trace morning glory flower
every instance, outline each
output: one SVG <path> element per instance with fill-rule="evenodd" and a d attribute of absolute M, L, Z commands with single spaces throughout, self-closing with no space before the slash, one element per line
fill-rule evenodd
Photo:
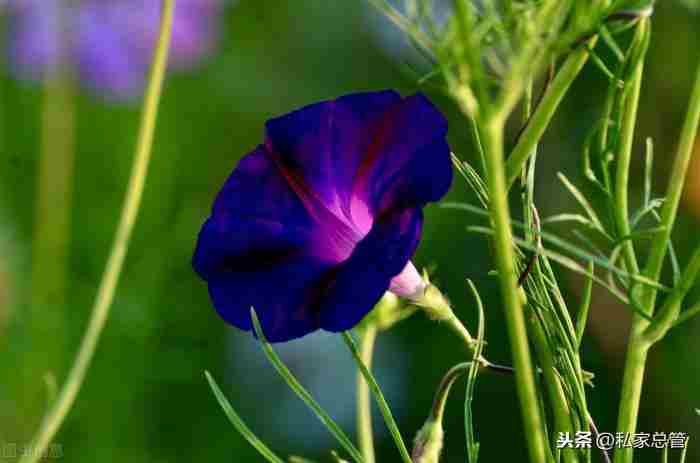
<path fill-rule="evenodd" d="M 9 62 L 12 72 L 20 78 L 38 80 L 49 78 L 63 65 L 74 67 L 83 84 L 97 92 L 109 97 L 126 98 L 137 96 L 143 87 L 158 34 L 161 2 L 156 0 L 82 0 L 78 2 L 67 0 L 8 0 L 7 9 L 9 16 Z M 177 0 L 175 8 L 169 61 L 170 69 L 184 69 L 192 67 L 212 50 L 218 36 L 217 19 L 221 9 L 222 0 Z"/>
<path fill-rule="evenodd" d="M 441 198 L 448 191 L 452 178 L 446 120 L 427 98 L 419 94 L 405 98 L 392 91 L 354 94 L 308 106 L 266 122 L 265 141 L 240 161 L 216 197 L 210 215 L 200 230 L 192 267 L 207 283 L 213 305 L 225 321 L 244 330 L 251 330 L 250 308 L 255 308 L 266 337 L 272 342 L 287 341 L 320 329 L 337 332 L 352 328 L 369 312 L 387 290 L 407 298 L 419 298 L 426 286 L 410 260 L 420 240 L 424 206 Z"/>

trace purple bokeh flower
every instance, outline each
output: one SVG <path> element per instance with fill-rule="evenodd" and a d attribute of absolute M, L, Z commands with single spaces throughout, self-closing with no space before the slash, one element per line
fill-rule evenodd
<path fill-rule="evenodd" d="M 402 99 L 394 90 L 350 95 L 314 104 L 267 122 L 265 142 L 244 157 L 224 184 L 214 203 L 211 214 L 201 229 L 193 260 L 194 269 L 208 283 L 209 293 L 217 311 L 228 322 L 244 330 L 251 330 L 250 307 L 256 308 L 265 335 L 272 343 L 296 338 L 316 330 L 345 331 L 359 322 L 388 289 L 404 297 L 418 297 L 425 285 L 410 260 L 419 242 L 422 225 L 422 209 L 427 203 L 439 200 L 448 191 L 452 178 L 446 120 L 428 100 L 420 94 Z"/>
<path fill-rule="evenodd" d="M 9 0 L 7 7 L 9 15 L 9 60 L 12 71 L 19 77 L 38 80 L 50 77 L 62 63 L 75 67 L 83 83 L 97 92 L 111 97 L 128 98 L 138 95 L 142 89 L 158 34 L 161 2 L 157 0 L 82 0 L 76 3 L 69 0 Z M 218 20 L 223 0 L 177 0 L 175 9 L 169 61 L 170 69 L 183 69 L 191 67 L 211 52 L 218 36 Z"/>

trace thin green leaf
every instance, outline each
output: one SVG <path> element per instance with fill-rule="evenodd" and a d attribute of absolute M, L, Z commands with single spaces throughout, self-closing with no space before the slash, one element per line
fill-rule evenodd
<path fill-rule="evenodd" d="M 574 229 L 572 233 L 580 242 L 584 244 L 589 248 L 591 252 L 600 257 L 603 258 L 605 257 L 605 253 L 592 239 L 585 235 L 582 231 Z"/>
<path fill-rule="evenodd" d="M 672 240 L 669 239 L 668 246 L 669 255 L 669 259 L 671 264 L 673 276 L 673 282 L 675 286 L 680 280 L 681 276 L 680 263 L 679 265 L 677 254 Z"/>
<path fill-rule="evenodd" d="M 594 275 L 590 274 L 580 265 L 574 259 L 552 251 L 545 248 L 539 248 L 535 245 L 522 239 L 517 237 L 512 237 L 516 245 L 534 252 L 537 251 L 566 268 L 574 272 L 585 276 L 591 278 L 596 282 L 607 289 L 617 298 L 625 304 L 629 302 L 626 295 L 622 293 L 616 288 L 609 286 L 606 282 Z M 493 230 L 487 227 L 475 226 L 468 226 L 467 231 L 493 236 Z"/>
<path fill-rule="evenodd" d="M 700 314 L 700 301 L 689 308 L 681 312 L 677 319 L 675 321 L 672 326 L 674 327 L 679 325 L 691 319 Z"/>
<path fill-rule="evenodd" d="M 649 214 L 653 214 L 662 206 L 664 202 L 664 198 L 657 198 L 649 200 L 638 209 L 632 215 L 630 222 L 631 228 L 636 228 L 644 217 Z"/>
<path fill-rule="evenodd" d="M 568 213 L 561 213 L 546 218 L 542 220 L 543 224 L 562 223 L 572 222 L 581 224 L 591 228 L 595 228 L 595 224 L 591 220 L 584 216 L 580 214 Z"/>
<path fill-rule="evenodd" d="M 681 452 L 679 463 L 684 463 L 686 462 L 688 446 L 689 442 L 689 437 L 686 437 L 685 444 Z M 700 415 L 700 410 L 697 409 L 695 410 L 698 415 Z"/>
<path fill-rule="evenodd" d="M 208 371 L 205 371 L 204 374 L 213 393 L 220 406 L 230 421 L 236 429 L 248 442 L 254 448 L 270 463 L 285 463 L 282 459 L 275 455 L 247 426 L 233 408 L 230 403 L 221 390 L 216 382 Z"/>
<path fill-rule="evenodd" d="M 384 420 L 395 442 L 404 463 L 412 463 L 411 458 L 402 437 L 389 406 L 385 399 L 380 387 L 372 374 L 362 360 L 360 353 L 350 333 L 346 331 L 342 333 L 343 338 L 366 381 L 370 389 L 384 418 Z"/>
<path fill-rule="evenodd" d="M 605 63 L 589 45 L 588 49 L 590 58 L 596 66 L 608 79 L 612 83 L 620 88 L 624 87 L 624 82 L 618 79 L 613 72 L 609 69 Z"/>
<path fill-rule="evenodd" d="M 607 236 L 609 236 L 605 230 L 599 218 L 591 204 L 586 198 L 567 178 L 561 171 L 558 175 L 558 177 L 570 193 L 584 210 L 590 219 L 600 231 Z"/>
<path fill-rule="evenodd" d="M 610 271 L 607 271 L 607 280 L 610 286 L 618 289 L 618 282 L 623 286 L 628 286 L 628 281 L 626 281 L 618 275 L 617 275 Z M 616 266 L 617 262 L 620 257 L 622 250 L 622 245 L 618 245 L 613 248 L 608 259 L 612 266 Z"/>
<path fill-rule="evenodd" d="M 337 439 L 340 444 L 357 463 L 362 463 L 363 459 L 360 452 L 354 445 L 350 439 L 334 421 L 313 398 L 309 392 L 303 387 L 275 352 L 270 344 L 266 339 L 254 309 L 251 307 L 251 318 L 256 335 L 262 344 L 263 350 L 268 359 L 275 369 L 290 387 L 299 397 L 316 415 L 333 436 Z"/>
<path fill-rule="evenodd" d="M 336 463 L 348 463 L 347 461 L 343 459 L 338 455 L 336 451 L 331 451 L 331 455 L 334 459 Z"/>
<path fill-rule="evenodd" d="M 643 204 L 645 205 L 649 204 L 651 198 L 652 188 L 653 167 L 654 149 L 653 145 L 653 141 L 650 137 L 646 139 L 645 163 L 644 178 L 644 189 Z"/>
<path fill-rule="evenodd" d="M 454 153 L 451 153 L 451 157 L 453 164 L 457 170 L 463 177 L 477 196 L 480 202 L 484 207 L 488 207 L 488 191 L 486 185 L 477 172 L 468 162 L 460 160 Z"/>
<path fill-rule="evenodd" d="M 409 20 L 405 17 L 387 0 L 368 0 L 374 7 L 383 13 L 391 22 L 405 33 L 421 48 L 429 52 L 432 48 L 431 42 L 427 36 Z"/>
<path fill-rule="evenodd" d="M 593 261 L 597 266 L 608 269 L 622 277 L 627 278 L 639 284 L 646 286 L 665 292 L 670 292 L 669 288 L 641 275 L 633 275 L 625 271 L 610 264 L 610 262 L 600 257 L 590 254 L 578 247 L 548 232 L 542 231 L 538 232 L 542 239 L 562 249 L 571 254 L 575 257 L 585 261 Z M 488 212 L 466 203 L 444 203 L 440 207 L 467 211 L 484 217 L 488 217 Z M 525 230 L 526 228 L 522 223 L 516 220 L 512 220 L 513 226 Z M 482 232 L 483 227 L 467 227 L 471 230 Z M 535 247 L 531 243 L 527 243 L 526 249 L 535 250 Z M 557 254 L 557 259 L 564 259 L 572 260 L 571 258 Z M 487 228 L 487 234 L 492 234 L 491 230 Z M 603 285 L 607 288 L 607 283 Z"/>
<path fill-rule="evenodd" d="M 577 315 L 576 324 L 576 336 L 578 347 L 580 347 L 587 323 L 589 310 L 591 304 L 593 280 L 591 279 L 586 279 L 581 298 L 581 301 Z M 590 274 L 595 274 L 595 269 L 593 261 L 588 263 L 587 272 Z"/>
<path fill-rule="evenodd" d="M 624 61 L 624 53 L 621 49 L 608 29 L 604 24 L 600 29 L 600 34 L 604 41 L 608 46 L 615 56 L 620 62 Z"/>
<path fill-rule="evenodd" d="M 313 461 L 302 457 L 296 456 L 290 456 L 289 459 L 289 463 L 317 463 Z"/>
<path fill-rule="evenodd" d="M 656 235 L 664 231 L 665 231 L 665 227 L 654 227 L 646 229 L 638 230 L 634 231 L 628 235 L 619 238 L 615 241 L 615 245 L 620 245 L 627 241 L 631 241 L 634 242 L 644 240 L 649 240 L 654 239 Z"/>

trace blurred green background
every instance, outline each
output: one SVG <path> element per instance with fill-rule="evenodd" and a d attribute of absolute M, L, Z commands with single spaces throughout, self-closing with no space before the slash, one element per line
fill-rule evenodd
<path fill-rule="evenodd" d="M 418 90 L 403 61 L 408 56 L 392 27 L 362 1 L 327 2 L 318 0 L 278 1 L 244 0 L 226 10 L 224 33 L 216 54 L 194 71 L 169 77 L 163 94 L 150 173 L 142 208 L 110 318 L 80 397 L 56 439 L 67 462 L 262 461 L 228 423 L 206 386 L 202 371 L 209 368 L 250 426 L 280 454 L 299 454 L 329 462 L 329 450 L 337 447 L 323 428 L 273 373 L 250 335 L 224 325 L 211 307 L 204 284 L 191 270 L 190 261 L 197 233 L 215 194 L 239 158 L 261 141 L 264 120 L 308 103 L 357 91 L 392 88 L 408 94 Z M 31 248 L 34 231 L 43 88 L 14 80 L 4 68 L 0 72 L 0 412 L 0 445 L 17 444 L 19 452 L 36 428 L 55 382 L 61 384 L 82 335 L 115 229 L 128 175 L 138 126 L 139 104 L 113 104 L 79 91 L 76 100 L 76 143 L 65 303 L 31 304 Z M 661 195 L 684 113 L 693 71 L 700 56 L 700 18 L 675 2 L 658 2 L 643 91 L 633 187 L 641 189 L 642 137 L 654 137 L 657 156 L 656 192 Z M 378 339 L 376 371 L 407 440 L 413 437 L 428 413 L 434 390 L 446 369 L 464 358 L 460 342 L 444 328 L 417 315 Z M 465 232 L 472 216 L 429 207 L 423 237 L 415 262 L 418 267 L 430 266 L 440 287 L 450 296 L 460 317 L 474 327 L 474 311 L 466 291 L 465 277 L 474 279 L 486 300 L 488 357 L 500 363 L 511 363 L 495 281 L 487 275 L 492 265 L 484 239 Z M 700 418 L 693 410 L 700 407 L 700 322 L 700 318 L 675 330 L 651 355 L 639 429 L 646 431 L 682 431 L 692 434 L 688 462 L 700 461 Z M 579 155 L 583 139 L 598 115 L 607 83 L 601 72 L 589 64 L 568 95 L 542 145 L 537 196 L 543 216 L 575 208 L 554 175 L 560 169 L 580 181 Z M 279 353 L 345 429 L 354 434 L 354 370 L 340 337 L 316 334 L 279 346 Z M 583 357 L 584 368 L 596 374 L 596 387 L 589 391 L 591 408 L 601 430 L 614 431 L 628 313 L 602 292 L 596 292 Z M 525 452 L 514 384 L 507 378 L 482 375 L 477 386 L 475 415 L 483 462 L 524 460 Z M 690 182 L 682 219 L 675 234 L 681 260 L 696 243 L 700 209 L 700 163 Z M 445 462 L 465 462 L 461 387 L 457 387 L 448 405 Z M 473 160 L 467 125 L 447 99 L 424 87 L 450 118 L 450 137 L 455 153 Z M 399 461 L 390 439 L 377 415 L 379 462 Z M 449 200 L 473 200 L 464 183 L 456 177 Z M 575 308 L 579 281 L 563 271 L 562 278 Z M 660 454 L 648 449 L 638 453 L 639 461 L 660 461 Z"/>

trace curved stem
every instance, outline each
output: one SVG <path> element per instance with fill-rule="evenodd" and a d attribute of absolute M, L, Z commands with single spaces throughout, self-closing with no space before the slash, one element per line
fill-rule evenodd
<path fill-rule="evenodd" d="M 435 420 L 441 420 L 444 412 L 446 401 L 452 386 L 457 379 L 462 375 L 468 373 L 473 362 L 469 361 L 454 365 L 443 377 L 434 396 L 433 404 L 431 410 L 431 418 Z M 513 375 L 515 372 L 513 368 L 506 366 L 488 363 L 486 364 L 479 362 L 478 368 L 483 369 L 500 374 Z"/>
<path fill-rule="evenodd" d="M 463 374 L 467 374 L 471 368 L 472 362 L 464 362 L 454 366 L 444 375 L 434 396 L 430 419 L 437 421 L 441 421 L 443 416 L 447 399 L 452 386 L 457 379 Z"/>
<path fill-rule="evenodd" d="M 362 373 L 358 367 L 357 378 L 357 415 L 358 437 L 360 450 L 363 458 L 366 463 L 375 463 L 375 457 L 370 397 L 368 385 Z M 369 370 L 371 370 L 373 352 L 376 338 L 378 333 L 376 326 L 370 324 L 363 331 L 360 343 L 360 358 Z"/>
<path fill-rule="evenodd" d="M 107 319 L 139 209 L 150 158 L 157 113 L 166 67 L 175 0 L 164 0 L 163 5 L 159 37 L 149 75 L 136 151 L 121 217 L 109 258 L 97 293 L 90 320 L 74 363 L 56 401 L 44 418 L 37 433 L 30 446 L 32 450 L 20 459 L 20 463 L 33 463 L 38 461 L 54 436 L 74 403 L 88 369 Z"/>

